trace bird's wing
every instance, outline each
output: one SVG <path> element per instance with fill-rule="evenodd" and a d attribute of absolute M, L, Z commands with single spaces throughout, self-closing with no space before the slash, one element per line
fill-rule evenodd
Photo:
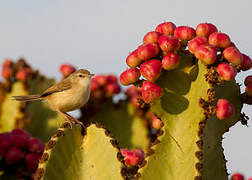
<path fill-rule="evenodd" d="M 56 92 L 59 92 L 70 89 L 72 87 L 71 84 L 70 80 L 67 78 L 65 79 L 49 88 L 45 91 L 42 93 L 41 97 L 44 97 Z"/>

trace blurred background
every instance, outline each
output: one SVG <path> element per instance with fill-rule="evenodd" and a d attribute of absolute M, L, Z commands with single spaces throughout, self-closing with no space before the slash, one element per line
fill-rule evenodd
<path fill-rule="evenodd" d="M 2 1 L 0 7 L 0 20 L 1 24 L 0 33 L 0 64 L 7 58 L 15 60 L 23 56 L 32 67 L 38 69 L 43 73 L 50 77 L 55 77 L 58 81 L 61 76 L 58 69 L 61 63 L 69 63 L 79 68 L 86 68 L 95 73 L 114 73 L 118 75 L 126 68 L 125 60 L 130 51 L 134 50 L 142 41 L 143 36 L 149 31 L 154 30 L 159 23 L 166 21 L 171 21 L 177 25 L 187 25 L 195 28 L 199 23 L 208 22 L 215 24 L 219 30 L 228 34 L 240 50 L 244 53 L 252 56 L 251 36 L 252 28 L 251 17 L 252 19 L 251 8 L 252 4 L 251 0 L 232 1 L 222 0 L 213 0 L 209 1 L 195 0 L 188 1 L 186 0 L 175 1 L 159 0 L 154 1 L 148 0 L 130 0 L 126 1 L 118 0 L 110 0 L 104 1 L 100 0 L 86 1 L 77 0 L 73 1 L 61 0 L 46 0 L 40 1 L 22 0 L 14 0 L 10 1 Z M 224 135 L 223 145 L 225 150 L 228 172 L 233 173 L 237 171 L 243 173 L 247 176 L 252 176 L 252 144 L 250 138 L 252 138 L 252 121 L 249 120 L 248 127 L 243 126 L 239 123 L 232 127 L 229 132 Z M 252 70 L 241 73 L 237 78 L 238 82 L 242 83 L 246 76 L 252 74 Z M 252 107 L 244 106 L 243 111 L 252 118 Z M 244 92 L 244 86 L 241 86 L 242 92 Z"/>

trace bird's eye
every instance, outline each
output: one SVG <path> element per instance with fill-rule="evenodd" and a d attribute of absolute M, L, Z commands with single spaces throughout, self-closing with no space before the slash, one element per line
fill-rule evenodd
<path fill-rule="evenodd" d="M 79 76 L 80 77 L 84 77 L 81 73 Z"/>

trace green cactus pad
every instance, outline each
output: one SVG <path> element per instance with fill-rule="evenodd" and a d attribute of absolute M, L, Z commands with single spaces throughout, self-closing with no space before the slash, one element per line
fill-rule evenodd
<path fill-rule="evenodd" d="M 103 128 L 99 128 L 94 125 L 89 126 L 86 130 L 85 135 L 83 136 L 79 125 L 74 125 L 72 129 L 68 128 L 70 127 L 65 128 L 59 128 L 56 133 L 51 139 L 48 143 L 39 164 L 39 166 L 34 179 L 55 180 L 59 179 L 62 180 L 88 180 L 92 179 L 97 180 L 103 180 L 107 179 L 112 180 L 116 180 L 123 179 L 120 173 L 122 165 L 120 161 L 117 159 L 118 149 L 114 147 L 115 145 L 114 140 L 109 137 Z M 67 123 L 63 124 L 66 127 Z"/>
<path fill-rule="evenodd" d="M 22 119 L 24 115 L 24 114 L 22 111 L 22 106 L 24 106 L 24 103 L 16 101 L 11 97 L 13 96 L 20 95 L 24 95 L 28 94 L 28 92 L 22 82 L 16 82 L 12 85 L 11 90 L 11 91 L 7 93 L 4 100 L 0 105 L 1 110 L 0 111 L 1 112 L 0 117 L 0 132 L 10 131 L 15 128 L 18 127 L 18 124 Z"/>
<path fill-rule="evenodd" d="M 146 149 L 150 144 L 150 140 L 148 136 L 148 131 L 147 126 L 143 123 L 146 123 L 145 120 L 140 117 L 135 115 L 134 112 L 134 108 L 132 104 L 125 101 L 121 101 L 116 105 L 115 105 L 111 102 L 107 102 L 103 104 L 102 103 L 102 108 L 99 109 L 95 115 L 95 116 L 90 119 L 91 122 L 96 122 L 103 125 L 106 129 L 108 129 L 118 142 L 120 147 L 132 149 L 133 148 L 137 148 Z M 85 113 L 84 111 L 84 115 L 85 117 Z"/>
<path fill-rule="evenodd" d="M 164 89 L 164 95 L 151 105 L 151 109 L 163 120 L 164 126 L 162 130 L 163 134 L 159 137 L 160 143 L 153 146 L 151 155 L 146 158 L 147 164 L 139 170 L 138 177 L 142 180 L 162 179 L 179 180 L 206 179 L 227 179 L 227 175 L 225 169 L 225 162 L 223 159 L 223 155 L 221 143 L 222 134 L 237 121 L 240 114 L 241 104 L 239 97 L 239 87 L 233 82 L 226 82 L 218 86 L 212 87 L 206 80 L 205 76 L 208 72 L 208 68 L 198 61 L 195 65 L 181 68 L 168 72 L 163 73 L 157 83 Z M 216 101 L 221 97 L 226 98 L 233 103 L 236 109 L 236 114 L 234 118 L 223 120 L 218 120 L 215 115 L 211 115 L 206 107 L 202 108 L 201 101 L 207 101 L 211 98 L 215 100 L 213 104 L 216 105 Z M 183 55 L 181 58 L 182 63 L 189 60 Z M 209 92 L 215 92 L 213 95 Z"/>
<path fill-rule="evenodd" d="M 27 104 L 25 109 L 24 128 L 34 136 L 39 137 L 43 142 L 47 142 L 59 126 L 64 120 L 59 114 L 51 110 L 49 106 L 43 102 L 39 101 L 35 101 Z M 55 83 L 55 80 L 44 77 L 40 75 L 35 78 L 29 81 L 28 80 L 28 84 L 29 94 L 39 94 Z"/>

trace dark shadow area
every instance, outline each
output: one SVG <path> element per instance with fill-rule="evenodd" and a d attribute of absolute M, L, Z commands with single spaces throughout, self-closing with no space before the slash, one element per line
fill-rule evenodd
<path fill-rule="evenodd" d="M 197 78 L 199 72 L 199 68 L 198 64 L 195 64 L 192 69 L 191 69 L 189 73 L 189 77 L 191 81 L 195 81 Z"/>
<path fill-rule="evenodd" d="M 161 105 L 164 110 L 168 113 L 173 114 L 178 114 L 186 110 L 189 104 L 189 101 L 187 99 L 180 95 L 173 93 L 169 92 L 165 92 L 162 98 L 161 99 Z"/>
<path fill-rule="evenodd" d="M 191 80 L 189 76 L 189 75 L 182 71 L 178 71 L 180 70 L 176 71 L 172 71 L 163 73 L 161 78 L 159 79 L 158 84 L 162 84 L 160 85 L 166 90 L 168 90 L 173 92 L 177 94 L 184 95 L 188 93 L 190 89 L 191 84 Z"/>

